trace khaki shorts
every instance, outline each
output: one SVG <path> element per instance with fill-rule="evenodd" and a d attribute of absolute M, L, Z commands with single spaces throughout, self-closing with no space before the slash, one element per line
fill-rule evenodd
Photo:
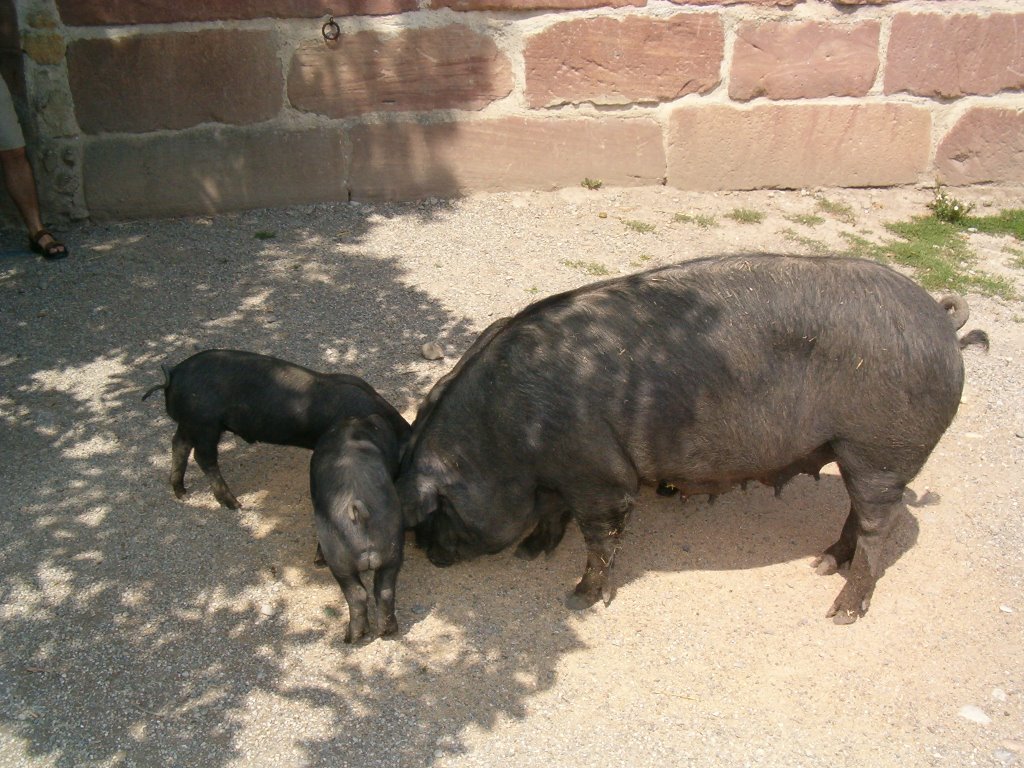
<path fill-rule="evenodd" d="M 10 92 L 5 80 L 0 76 L 0 151 L 20 148 L 25 146 L 25 140 L 14 106 Z"/>

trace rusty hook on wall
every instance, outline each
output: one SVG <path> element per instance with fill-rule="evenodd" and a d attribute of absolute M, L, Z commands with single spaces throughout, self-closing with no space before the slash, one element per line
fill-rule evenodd
<path fill-rule="evenodd" d="M 322 27 L 321 32 L 325 40 L 331 42 L 336 41 L 340 36 L 340 28 L 331 14 L 327 22 L 324 23 Z"/>

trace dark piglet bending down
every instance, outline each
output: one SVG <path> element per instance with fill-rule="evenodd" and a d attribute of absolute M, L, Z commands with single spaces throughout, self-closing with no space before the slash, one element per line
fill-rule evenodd
<path fill-rule="evenodd" d="M 355 642 L 367 632 L 368 593 L 373 592 L 378 612 L 377 629 L 381 636 L 392 634 L 398 627 L 395 611 L 396 580 L 402 563 L 405 526 L 393 480 L 398 471 L 399 445 L 392 426 L 378 414 L 362 419 L 349 419 L 335 425 L 322 436 L 315 447 L 310 464 L 310 487 L 318 539 L 324 557 L 343 592 L 349 608 L 349 620 L 345 642 Z"/>
<path fill-rule="evenodd" d="M 848 580 L 827 614 L 842 624 L 864 614 L 882 567 L 882 547 L 895 520 L 906 484 L 917 474 L 956 413 L 963 384 L 962 346 L 988 343 L 981 331 L 957 339 L 956 330 L 966 321 L 966 304 L 955 296 L 939 302 L 906 277 L 867 260 L 753 255 L 704 259 L 601 282 L 542 300 L 487 329 L 450 374 L 437 383 L 419 409 L 398 484 L 406 520 L 437 566 L 500 550 L 521 540 L 519 553 L 529 558 L 558 545 L 569 519 L 575 519 L 586 542 L 588 562 L 569 604 L 581 608 L 612 596 L 610 573 L 628 515 L 641 484 L 673 486 L 685 494 L 716 494 L 753 479 L 778 489 L 799 472 L 815 475 L 827 463 L 837 461 L 851 502 L 840 536 L 817 561 L 822 574 L 849 565 Z"/>
<path fill-rule="evenodd" d="M 343 418 L 379 415 L 390 425 L 401 445 L 408 438 L 410 427 L 401 415 L 365 381 L 353 375 L 322 373 L 273 357 L 244 351 L 214 349 L 197 353 L 172 368 L 164 367 L 165 382 L 150 389 L 143 396 L 143 400 L 157 390 L 164 389 L 167 413 L 178 424 L 172 439 L 170 484 L 176 496 L 181 499 L 186 493 L 184 478 L 189 455 L 194 451 L 196 461 L 209 480 L 215 497 L 225 507 L 237 509 L 241 506 L 219 472 L 217 446 L 223 431 L 232 432 L 250 443 L 259 442 L 313 449 L 326 430 Z"/>

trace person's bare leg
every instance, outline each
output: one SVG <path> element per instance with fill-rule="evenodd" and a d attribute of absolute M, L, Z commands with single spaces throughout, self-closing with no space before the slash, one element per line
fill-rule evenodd
<path fill-rule="evenodd" d="M 25 147 L 6 150 L 0 150 L 0 159 L 5 185 L 27 228 L 30 237 L 34 237 L 39 231 L 44 229 L 42 222 L 34 176 Z M 48 233 L 39 238 L 38 243 L 45 251 L 51 251 L 51 244 L 58 242 Z"/>

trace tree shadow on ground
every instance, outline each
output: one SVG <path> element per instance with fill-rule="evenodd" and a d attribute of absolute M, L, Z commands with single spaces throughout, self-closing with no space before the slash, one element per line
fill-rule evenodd
<path fill-rule="evenodd" d="M 201 347 L 244 347 L 306 364 L 359 374 L 406 412 L 440 374 L 417 358 L 420 343 L 440 337 L 453 351 L 467 348 L 475 335 L 469 322 L 405 282 L 401 260 L 353 251 L 369 227 L 364 208 L 326 206 L 314 224 L 276 233 L 271 244 L 253 255 L 253 228 L 260 215 L 159 222 L 160 239 L 138 235 L 139 227 L 81 227 L 75 234 L 77 256 L 60 265 L 14 258 L 0 265 L 0 324 L 6 344 L 0 355 L 0 418 L 6 450 L 0 457 L 5 513 L 0 519 L 0 722 L 5 739 L 0 758 L 68 766 L 88 764 L 184 764 L 218 766 L 245 760 L 255 763 L 383 766 L 423 764 L 466 751 L 468 734 L 526 714 L 534 697 L 554 686 L 561 660 L 585 647 L 562 600 L 581 572 L 584 554 L 575 532 L 551 558 L 523 564 L 508 553 L 440 571 L 410 546 L 399 584 L 399 637 L 351 647 L 342 642 L 346 614 L 340 592 L 326 571 L 313 571 L 306 451 L 265 446 L 226 446 L 223 471 L 246 505 L 239 513 L 218 508 L 194 463 L 188 471 L 193 493 L 180 503 L 167 488 L 170 424 L 161 407 L 138 396 L 159 378 L 158 362 L 177 362 Z M 795 481 L 778 503 L 765 488 L 723 496 L 715 505 L 642 496 L 614 573 L 620 588 L 651 571 L 749 568 L 817 553 L 837 537 L 848 505 L 838 478 Z M 904 514 L 890 551 L 904 552 L 917 535 L 915 519 Z M 392 208 L 392 215 L 423 215 L 423 208 Z M 218 248 L 209 245 L 210 227 L 228 228 L 218 233 Z M 13 235 L 0 239 L 0 247 L 13 249 Z"/>
<path fill-rule="evenodd" d="M 6 502 L 2 525 L 0 714 L 11 754 L 61 765 L 115 763 L 223 765 L 254 747 L 243 736 L 251 711 L 280 695 L 295 654 L 338 630 L 339 619 L 294 629 L 286 617 L 278 527 L 309 525 L 293 515 L 309 511 L 304 452 L 260 446 L 227 451 L 226 473 L 256 499 L 240 514 L 216 508 L 193 464 L 189 471 L 197 491 L 183 504 L 171 496 L 166 481 L 171 424 L 160 406 L 138 400 L 143 390 L 160 379 L 158 363 L 179 361 L 200 348 L 235 347 L 273 354 L 323 370 L 341 370 L 363 376 L 397 406 L 407 411 L 435 377 L 418 356 L 421 343 L 440 338 L 452 349 L 465 348 L 474 337 L 470 325 L 434 298 L 403 283 L 401 260 L 349 252 L 371 225 L 363 207 L 325 205 L 313 226 L 275 234 L 271 248 L 254 241 L 251 216 L 157 222 L 162 237 L 150 238 L 137 226 L 80 227 L 74 234 L 75 257 L 57 265 L 11 255 L 0 267 L 5 347 L 0 357 L 0 416 L 7 448 L 0 460 Z M 504 709 L 514 714 L 522 686 L 503 683 L 516 660 L 493 667 L 487 652 L 483 662 L 468 660 L 445 667 L 450 674 L 482 675 L 485 690 L 506 690 Z M 346 691 L 325 700 L 333 719 L 379 721 L 386 702 L 372 700 L 356 713 Z M 404 678 L 423 674 L 400 667 L 379 672 L 421 708 L 421 696 Z M 393 215 L 433 216 L 444 207 L 409 206 Z M 15 254 L 20 233 L 8 233 L 0 248 Z M 296 494 L 300 498 L 279 511 L 268 506 Z M 302 567 L 308 567 L 312 541 L 303 541 Z M 289 744 L 305 731 L 298 723 L 286 740 Z M 287 473 L 284 490 L 274 488 L 275 476 Z M 248 462 L 261 472 L 258 478 L 245 477 Z M 257 486 L 272 488 L 265 505 Z M 339 644 L 342 661 L 353 650 Z M 341 605 L 334 585 L 329 600 Z M 284 466 L 273 455 L 284 450 Z"/>

